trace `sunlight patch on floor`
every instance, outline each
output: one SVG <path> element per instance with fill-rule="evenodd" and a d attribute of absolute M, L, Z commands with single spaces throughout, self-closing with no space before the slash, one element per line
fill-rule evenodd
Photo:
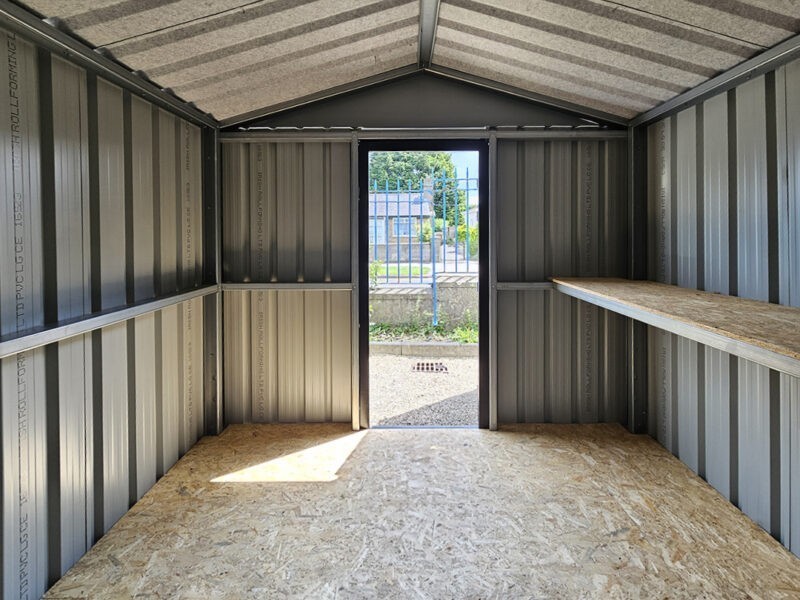
<path fill-rule="evenodd" d="M 212 479 L 211 483 L 253 483 L 272 482 L 277 483 L 300 482 L 330 482 L 338 479 L 337 473 L 362 440 L 367 431 L 363 430 L 349 435 L 255 465 Z"/>

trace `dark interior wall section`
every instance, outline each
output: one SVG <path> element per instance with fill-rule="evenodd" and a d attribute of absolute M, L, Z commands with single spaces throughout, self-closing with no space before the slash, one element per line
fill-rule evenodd
<path fill-rule="evenodd" d="M 800 307 L 800 116 L 800 61 L 794 61 L 648 127 L 648 145 L 649 279 L 686 287 Z M 800 554 L 800 409 L 800 379 L 654 328 L 649 328 L 649 433 L 795 553 Z"/>
<path fill-rule="evenodd" d="M 0 60 L 6 70 L 4 100 L 0 105 L 0 183 L 0 336 L 21 336 L 30 329 L 197 288 L 203 281 L 203 233 L 201 129 L 7 30 L 0 30 Z M 124 322 L 0 360 L 0 459 L 2 463 L 0 596 L 7 599 L 40 597 L 203 433 L 203 298 L 197 298 Z"/>
<path fill-rule="evenodd" d="M 513 126 L 585 126 L 596 122 L 566 111 L 547 107 L 526 99 L 427 73 L 417 74 L 315 102 L 227 129 L 234 131 L 251 127 L 319 127 L 408 128 Z M 599 123 L 610 128 L 621 128 Z"/>
<path fill-rule="evenodd" d="M 627 140 L 498 141 L 497 165 L 497 239 L 498 283 L 546 283 L 551 276 L 625 277 L 628 263 L 627 239 Z M 609 422 L 627 423 L 627 391 L 626 318 L 549 290 L 498 290 L 497 337 L 498 422 L 502 423 L 533 422 L 582 423 Z"/>

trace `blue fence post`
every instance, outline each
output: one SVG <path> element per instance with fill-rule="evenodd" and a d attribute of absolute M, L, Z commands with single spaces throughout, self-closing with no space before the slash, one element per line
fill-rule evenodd
<path fill-rule="evenodd" d="M 467 166 L 466 171 L 466 199 L 465 222 L 465 240 L 466 270 L 468 274 L 470 271 L 470 256 L 471 252 L 469 215 L 470 207 L 470 188 L 469 169 Z"/>
<path fill-rule="evenodd" d="M 373 180 L 372 192 L 373 200 L 372 205 L 373 213 L 372 217 L 373 233 L 373 260 L 378 261 L 378 238 L 377 229 L 378 225 L 377 206 L 377 180 Z"/>
<path fill-rule="evenodd" d="M 423 207 L 425 202 L 423 184 L 423 180 L 420 180 L 418 185 L 419 199 L 419 255 L 419 282 L 422 283 L 424 275 L 423 262 L 423 247 L 424 225 Z"/>
<path fill-rule="evenodd" d="M 438 300 L 437 277 L 437 263 L 436 248 L 435 225 L 436 214 L 434 205 L 432 208 L 431 223 L 432 227 L 431 244 L 432 283 L 431 281 L 432 291 L 432 324 L 437 327 L 438 323 Z"/>
<path fill-rule="evenodd" d="M 447 221 L 446 216 L 447 204 L 446 181 L 443 177 L 441 180 L 442 204 L 442 218 L 443 222 L 442 226 L 443 240 L 442 259 L 443 257 L 443 271 L 446 271 L 447 237 Z"/>
<path fill-rule="evenodd" d="M 384 242 L 385 248 L 385 282 L 389 283 L 389 271 L 390 257 L 389 253 L 390 249 L 389 244 L 390 236 L 389 213 L 389 183 L 387 178 L 384 185 L 385 215 L 384 214 L 385 222 L 385 238 Z"/>
<path fill-rule="evenodd" d="M 395 195 L 396 212 L 394 218 L 394 227 L 396 246 L 396 257 L 397 281 L 398 285 L 400 282 L 400 276 L 401 254 L 399 221 L 401 209 L 400 208 L 401 188 L 400 179 L 398 178 L 396 182 L 396 197 Z"/>
<path fill-rule="evenodd" d="M 455 250 L 455 272 L 458 273 L 458 228 L 459 206 L 459 198 L 458 194 L 459 182 L 457 170 L 454 170 L 454 181 L 455 185 L 454 190 L 454 214 L 455 244 L 454 242 Z"/>

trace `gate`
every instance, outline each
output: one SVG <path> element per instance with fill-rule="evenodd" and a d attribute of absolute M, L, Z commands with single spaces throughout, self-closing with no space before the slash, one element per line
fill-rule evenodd
<path fill-rule="evenodd" d="M 478 273 L 478 177 L 470 177 L 468 169 L 464 178 L 430 177 L 419 180 L 370 181 L 369 194 L 369 228 L 370 286 L 431 286 L 433 325 L 438 325 L 438 280 L 443 275 Z"/>

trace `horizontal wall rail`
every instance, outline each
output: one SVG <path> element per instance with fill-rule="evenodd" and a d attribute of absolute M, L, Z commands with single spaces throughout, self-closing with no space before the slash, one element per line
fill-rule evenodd
<path fill-rule="evenodd" d="M 551 282 L 496 282 L 496 289 L 499 291 L 549 291 L 554 289 L 554 284 Z"/>
<path fill-rule="evenodd" d="M 463 129 L 406 129 L 325 131 L 305 130 L 257 130 L 220 133 L 221 143 L 241 143 L 320 142 L 340 140 L 351 140 L 354 134 L 358 140 L 379 139 L 395 140 L 408 139 L 489 139 L 493 134 L 497 139 L 542 140 L 584 140 L 627 139 L 628 134 L 626 130 L 610 130 L 597 128 L 577 129 L 560 129 L 548 128 L 524 130 L 491 130 L 484 128 L 467 128 Z"/>
<path fill-rule="evenodd" d="M 48 326 L 29 330 L 21 335 L 0 337 L 0 359 L 8 357 L 53 343 L 58 342 L 116 324 L 197 298 L 218 292 L 218 285 L 211 285 L 193 290 L 188 292 L 180 293 L 122 308 L 105 311 L 81 318 L 61 322 Z"/>

